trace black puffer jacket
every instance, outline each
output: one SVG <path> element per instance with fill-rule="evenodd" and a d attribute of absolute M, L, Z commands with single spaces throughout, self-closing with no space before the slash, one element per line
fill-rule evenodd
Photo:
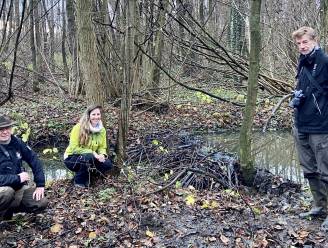
<path fill-rule="evenodd" d="M 328 133 L 328 57 L 320 48 L 316 48 L 313 52 L 308 55 L 301 55 L 300 57 L 297 76 L 298 82 L 297 89 L 302 90 L 306 97 L 301 101 L 301 105 L 295 109 L 295 124 L 299 132 L 305 133 L 320 134 Z M 304 68 L 307 68 L 322 89 L 320 90 L 311 83 L 305 73 Z"/>
<path fill-rule="evenodd" d="M 18 174 L 22 172 L 22 161 L 27 162 L 32 169 L 33 174 L 35 183 L 37 187 L 45 187 L 45 178 L 41 162 L 37 157 L 36 153 L 31 150 L 25 143 L 16 137 L 12 135 L 10 143 L 7 145 L 2 145 L 8 153 L 8 154 L 0 149 L 0 186 L 10 186 L 17 190 L 23 186 L 23 185 L 20 181 Z"/>

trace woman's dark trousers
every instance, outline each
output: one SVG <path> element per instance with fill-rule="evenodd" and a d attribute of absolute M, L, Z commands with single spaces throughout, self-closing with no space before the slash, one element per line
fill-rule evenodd
<path fill-rule="evenodd" d="M 91 172 L 95 172 L 99 174 L 103 175 L 107 172 L 112 168 L 112 162 L 110 159 L 106 159 L 104 162 L 100 162 L 95 158 L 93 154 L 89 153 L 87 154 L 75 155 L 71 155 L 67 157 L 64 161 L 64 162 L 68 169 L 69 169 L 74 172 L 75 172 L 74 182 L 75 184 L 89 186 L 90 182 L 90 178 Z"/>

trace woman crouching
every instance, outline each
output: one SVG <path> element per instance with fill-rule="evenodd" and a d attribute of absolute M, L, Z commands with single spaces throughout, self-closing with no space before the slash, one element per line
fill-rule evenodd
<path fill-rule="evenodd" d="M 101 115 L 102 106 L 94 105 L 87 108 L 85 112 L 80 119 L 79 123 L 74 126 L 70 134 L 70 138 L 69 145 L 64 154 L 64 162 L 68 169 L 75 172 L 74 181 L 75 186 L 84 188 L 89 186 L 90 182 L 90 171 L 93 170 L 101 174 L 108 172 L 112 167 L 112 162 L 107 155 L 107 142 L 106 131 L 102 124 Z"/>

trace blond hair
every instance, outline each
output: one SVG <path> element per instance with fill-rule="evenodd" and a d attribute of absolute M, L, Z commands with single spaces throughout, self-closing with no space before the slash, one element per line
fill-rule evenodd
<path fill-rule="evenodd" d="M 90 114 L 93 110 L 98 109 L 101 111 L 102 109 L 103 108 L 99 105 L 90 105 L 85 111 L 81 117 L 79 121 L 80 125 L 79 140 L 79 144 L 83 146 L 85 146 L 88 144 L 90 136 L 91 131 L 90 130 Z"/>
<path fill-rule="evenodd" d="M 292 36 L 293 40 L 299 39 L 300 38 L 304 36 L 304 35 L 308 35 L 309 38 L 313 40 L 316 40 L 317 36 L 317 35 L 314 29 L 310 27 L 306 26 L 304 26 L 300 28 L 292 33 Z"/>

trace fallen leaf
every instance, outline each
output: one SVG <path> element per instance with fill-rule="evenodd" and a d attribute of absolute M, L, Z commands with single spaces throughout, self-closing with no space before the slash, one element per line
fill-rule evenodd
<path fill-rule="evenodd" d="M 209 208 L 209 201 L 207 200 L 205 200 L 202 205 L 201 207 L 202 209 L 206 209 Z"/>
<path fill-rule="evenodd" d="M 276 225 L 275 224 L 274 229 L 279 230 L 283 230 L 285 228 L 280 225 Z"/>
<path fill-rule="evenodd" d="M 299 238 L 303 240 L 304 238 L 305 240 L 306 236 L 307 238 L 310 232 L 303 230 L 298 233 Z"/>
<path fill-rule="evenodd" d="M 230 239 L 223 235 L 222 236 L 221 234 L 220 239 L 225 245 L 228 245 L 230 241 Z"/>
<path fill-rule="evenodd" d="M 219 206 L 218 202 L 213 200 L 211 203 L 211 206 L 209 207 L 213 208 L 217 208 Z"/>
<path fill-rule="evenodd" d="M 91 239 L 95 239 L 97 235 L 96 232 L 90 232 L 89 235 L 90 240 Z"/>
<path fill-rule="evenodd" d="M 60 224 L 56 224 L 52 226 L 50 230 L 52 233 L 59 233 L 61 230 L 62 229 L 62 225 Z"/>
<path fill-rule="evenodd" d="M 195 199 L 193 195 L 189 195 L 185 198 L 186 202 L 186 203 L 188 206 L 193 205 L 194 205 L 196 200 Z"/>
<path fill-rule="evenodd" d="M 209 240 L 211 242 L 213 242 L 217 240 L 215 237 L 209 237 L 208 241 Z"/>
<path fill-rule="evenodd" d="M 150 237 L 151 238 L 152 238 L 156 235 L 154 233 L 149 230 L 146 231 L 146 236 Z"/>
<path fill-rule="evenodd" d="M 133 212 L 133 208 L 130 204 L 127 208 L 128 212 L 131 212 L 129 213 Z"/>

